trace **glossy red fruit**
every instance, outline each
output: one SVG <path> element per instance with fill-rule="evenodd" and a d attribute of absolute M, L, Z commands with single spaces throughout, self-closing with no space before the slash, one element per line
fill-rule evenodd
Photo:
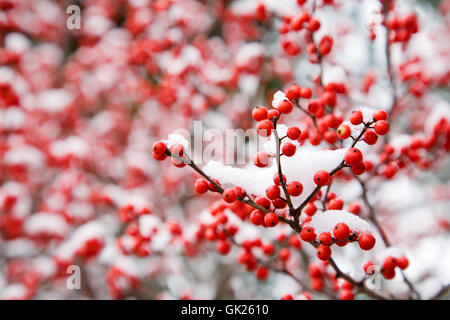
<path fill-rule="evenodd" d="M 409 265 L 409 260 L 405 257 L 403 256 L 397 259 L 397 264 L 399 268 L 403 270 L 407 268 Z"/>
<path fill-rule="evenodd" d="M 153 144 L 152 149 L 155 154 L 160 155 L 164 154 L 167 149 L 166 144 L 161 141 L 158 141 Z"/>
<path fill-rule="evenodd" d="M 305 214 L 309 215 L 307 216 L 312 216 L 316 213 L 317 209 L 315 205 L 311 202 L 309 202 L 304 209 Z"/>
<path fill-rule="evenodd" d="M 318 240 L 321 244 L 329 246 L 333 243 L 333 239 L 330 233 L 328 232 L 323 232 L 319 235 Z"/>
<path fill-rule="evenodd" d="M 222 195 L 223 200 L 228 203 L 232 203 L 236 201 L 237 199 L 237 194 L 235 190 L 236 189 L 230 188 L 225 190 L 224 191 Z"/>
<path fill-rule="evenodd" d="M 222 240 L 218 242 L 216 246 L 216 250 L 222 255 L 225 255 L 229 253 L 231 249 L 231 246 L 229 242 L 224 240 Z"/>
<path fill-rule="evenodd" d="M 312 90 L 310 88 L 304 87 L 301 90 L 301 97 L 306 99 L 310 99 L 312 96 Z"/>
<path fill-rule="evenodd" d="M 264 222 L 264 213 L 259 210 L 253 210 L 250 215 L 250 221 L 255 225 L 262 225 Z"/>
<path fill-rule="evenodd" d="M 256 275 L 257 279 L 262 281 L 267 279 L 269 274 L 269 272 L 268 268 L 264 266 L 260 266 L 256 271 Z"/>
<path fill-rule="evenodd" d="M 209 187 L 208 186 L 208 181 L 207 181 L 204 179 L 197 179 L 194 186 L 195 191 L 200 194 L 203 194 L 207 192 Z"/>
<path fill-rule="evenodd" d="M 363 160 L 363 156 L 360 150 L 356 148 L 351 148 L 347 150 L 344 157 L 345 162 L 350 165 L 354 165 L 362 161 Z"/>
<path fill-rule="evenodd" d="M 346 223 L 337 223 L 333 229 L 333 234 L 336 239 L 342 241 L 347 239 L 350 233 L 350 230 Z"/>
<path fill-rule="evenodd" d="M 375 242 L 376 242 L 375 238 L 372 234 L 368 233 L 362 233 L 359 238 L 358 243 L 361 249 L 366 250 L 370 250 L 375 246 Z"/>
<path fill-rule="evenodd" d="M 280 197 L 280 188 L 278 186 L 274 185 L 270 186 L 266 189 L 266 195 L 268 199 L 273 200 L 274 200 Z"/>
<path fill-rule="evenodd" d="M 387 120 L 388 116 L 386 112 L 387 111 L 382 110 L 378 110 L 376 111 L 375 111 L 373 115 L 373 119 L 376 121 L 385 120 Z"/>
<path fill-rule="evenodd" d="M 264 225 L 267 227 L 273 227 L 277 225 L 279 221 L 279 220 L 278 216 L 274 213 L 272 212 L 270 212 L 266 214 L 264 218 Z"/>
<path fill-rule="evenodd" d="M 285 143 L 284 143 L 282 147 L 282 152 L 284 156 L 290 157 L 294 155 L 296 151 L 296 146 L 293 144 L 289 142 Z"/>
<path fill-rule="evenodd" d="M 324 245 L 320 245 L 317 247 L 316 254 L 319 259 L 320 259 L 324 261 L 328 260 L 331 256 L 332 252 L 329 246 Z"/>
<path fill-rule="evenodd" d="M 379 135 L 385 135 L 389 130 L 389 125 L 387 121 L 383 120 L 380 120 L 376 122 L 374 128 L 375 132 Z"/>
<path fill-rule="evenodd" d="M 281 249 L 280 250 L 279 255 L 279 259 L 284 262 L 288 260 L 290 256 L 290 250 L 287 248 L 283 248 Z"/>
<path fill-rule="evenodd" d="M 271 135 L 273 129 L 274 129 L 272 121 L 266 119 L 261 121 L 257 124 L 256 129 L 258 134 L 263 137 L 267 137 Z"/>
<path fill-rule="evenodd" d="M 293 109 L 293 104 L 288 100 L 282 100 L 278 105 L 276 109 L 281 113 L 285 114 L 289 114 Z"/>
<path fill-rule="evenodd" d="M 268 113 L 267 109 L 263 106 L 258 106 L 252 110 L 252 116 L 254 120 L 259 122 L 260 121 L 267 119 L 267 115 Z"/>
<path fill-rule="evenodd" d="M 397 260 L 396 258 L 392 256 L 389 256 L 385 258 L 383 262 L 383 269 L 394 269 L 397 265 Z"/>
<path fill-rule="evenodd" d="M 266 199 L 268 198 L 262 197 L 257 197 L 255 200 L 256 203 L 263 207 L 267 209 L 270 209 L 271 204 L 270 200 Z"/>
<path fill-rule="evenodd" d="M 352 124 L 354 125 L 358 125 L 362 123 L 363 121 L 363 115 L 362 111 L 358 110 L 352 112 L 349 119 Z"/>
<path fill-rule="evenodd" d="M 378 138 L 378 135 L 372 130 L 367 130 L 364 135 L 364 141 L 369 145 L 373 145 L 377 142 Z"/>
<path fill-rule="evenodd" d="M 342 210 L 344 203 L 342 199 L 336 198 L 337 199 L 333 199 L 328 202 L 328 209 L 331 210 Z"/>
<path fill-rule="evenodd" d="M 296 140 L 300 137 L 301 131 L 298 127 L 294 126 L 288 128 L 287 133 L 288 138 L 292 140 Z"/>
<path fill-rule="evenodd" d="M 340 139 L 344 140 L 350 137 L 351 133 L 351 130 L 349 126 L 344 124 L 343 124 L 339 126 L 337 130 L 337 134 Z"/>
<path fill-rule="evenodd" d="M 354 294 L 352 290 L 348 290 L 346 289 L 340 292 L 339 297 L 340 300 L 354 300 Z"/>
<path fill-rule="evenodd" d="M 293 300 L 293 296 L 289 294 L 284 294 L 281 298 L 281 300 Z"/>
<path fill-rule="evenodd" d="M 275 109 L 272 109 L 268 111 L 267 118 L 269 120 L 271 120 L 278 117 L 280 114 L 280 112 L 279 111 Z"/>
<path fill-rule="evenodd" d="M 383 276 L 387 279 L 391 279 L 395 277 L 396 271 L 395 273 L 395 269 L 383 269 L 382 272 Z"/>
<path fill-rule="evenodd" d="M 310 227 L 306 227 L 302 229 L 300 233 L 300 236 L 303 241 L 310 242 L 315 240 L 316 238 L 316 236 L 314 228 Z"/>
<path fill-rule="evenodd" d="M 300 94 L 301 88 L 299 85 L 295 84 L 287 88 L 285 92 L 285 96 L 290 100 L 295 100 L 299 98 L 300 98 Z"/>
<path fill-rule="evenodd" d="M 331 178 L 328 172 L 323 170 L 320 170 L 316 172 L 314 176 L 314 182 L 319 186 L 323 186 L 328 185 L 331 179 Z"/>
<path fill-rule="evenodd" d="M 293 181 L 287 185 L 287 190 L 288 194 L 295 197 L 301 195 L 301 194 L 303 190 L 303 186 L 300 182 L 296 181 Z"/>
<path fill-rule="evenodd" d="M 273 179 L 274 184 L 276 185 L 280 185 L 280 177 L 278 173 L 275 173 Z M 286 184 L 286 177 L 283 173 L 282 178 L 284 179 L 282 179 Z"/>
<path fill-rule="evenodd" d="M 359 175 L 363 174 L 366 170 L 365 162 L 362 161 L 356 164 L 351 167 L 352 171 L 355 175 Z"/>

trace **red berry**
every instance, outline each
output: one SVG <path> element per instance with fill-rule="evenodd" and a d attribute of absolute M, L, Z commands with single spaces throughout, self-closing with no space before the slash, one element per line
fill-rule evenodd
<path fill-rule="evenodd" d="M 403 270 L 407 268 L 409 266 L 409 262 L 407 258 L 403 256 L 397 259 L 397 264 L 399 268 Z"/>
<path fill-rule="evenodd" d="M 287 135 L 289 139 L 293 140 L 297 140 L 299 137 L 301 133 L 301 131 L 298 127 L 294 126 L 293 127 L 289 127 L 287 131 Z"/>
<path fill-rule="evenodd" d="M 263 197 L 257 197 L 255 200 L 256 203 L 263 207 L 267 209 L 270 209 L 271 203 L 267 198 Z"/>
<path fill-rule="evenodd" d="M 270 186 L 266 189 L 266 195 L 268 199 L 273 200 L 274 200 L 280 197 L 280 188 L 278 186 L 274 185 Z"/>
<path fill-rule="evenodd" d="M 371 250 L 375 245 L 376 240 L 375 239 L 373 235 L 369 233 L 364 233 L 360 235 L 358 242 L 361 249 L 366 250 Z"/>
<path fill-rule="evenodd" d="M 319 242 L 324 245 L 330 246 L 332 244 L 333 240 L 333 239 L 330 233 L 328 232 L 323 232 L 319 235 L 318 240 Z"/>
<path fill-rule="evenodd" d="M 363 160 L 363 156 L 360 150 L 356 148 L 351 148 L 346 151 L 344 159 L 346 163 L 350 165 L 354 165 L 362 161 Z"/>
<path fill-rule="evenodd" d="M 330 176 L 328 172 L 323 170 L 318 170 L 314 176 L 314 182 L 319 186 L 324 186 L 329 184 L 330 180 Z"/>
<path fill-rule="evenodd" d="M 284 294 L 281 298 L 281 300 L 293 300 L 293 296 L 289 294 Z"/>
<path fill-rule="evenodd" d="M 277 225 L 279 221 L 279 220 L 278 216 L 274 213 L 272 212 L 270 212 L 266 214 L 264 218 L 264 225 L 267 227 L 273 227 Z"/>
<path fill-rule="evenodd" d="M 308 273 L 311 278 L 318 278 L 323 276 L 323 273 L 321 269 L 318 265 L 314 264 L 310 264 L 308 267 Z"/>
<path fill-rule="evenodd" d="M 287 89 L 285 92 L 285 96 L 290 100 L 295 100 L 299 98 L 300 98 L 300 94 L 301 88 L 299 85 L 295 84 L 287 88 Z"/>
<path fill-rule="evenodd" d="M 339 297 L 340 300 L 353 300 L 354 298 L 354 294 L 352 290 L 349 290 L 345 289 L 340 292 Z"/>
<path fill-rule="evenodd" d="M 165 160 L 167 157 L 164 153 L 160 154 L 156 154 L 155 152 L 152 152 L 153 156 L 156 160 L 161 161 Z"/>
<path fill-rule="evenodd" d="M 383 262 L 383 269 L 391 269 L 393 270 L 397 265 L 397 259 L 395 257 L 389 256 L 388 257 L 387 256 Z"/>
<path fill-rule="evenodd" d="M 276 185 L 280 185 L 280 178 L 278 173 L 275 173 L 273 179 L 274 184 Z M 283 179 L 281 179 L 285 182 L 286 182 L 286 178 L 284 174 L 282 176 Z"/>
<path fill-rule="evenodd" d="M 258 134 L 263 137 L 267 137 L 270 136 L 274 127 L 273 128 L 273 123 L 269 120 L 266 119 L 259 122 L 256 127 L 257 131 Z"/>
<path fill-rule="evenodd" d="M 369 275 L 375 274 L 376 270 L 376 266 L 375 265 L 372 261 L 369 261 L 365 263 L 363 267 L 364 272 Z"/>
<path fill-rule="evenodd" d="M 363 121 L 363 113 L 359 110 L 355 111 L 353 111 L 350 116 L 350 122 L 354 125 L 358 125 L 362 123 Z"/>
<path fill-rule="evenodd" d="M 378 138 L 378 136 L 375 132 L 371 130 L 367 130 L 364 135 L 364 141 L 369 145 L 373 145 L 377 142 Z"/>
<path fill-rule="evenodd" d="M 161 141 L 158 141 L 154 143 L 152 149 L 155 154 L 160 155 L 164 154 L 167 148 L 165 144 Z"/>
<path fill-rule="evenodd" d="M 279 259 L 282 261 L 287 261 L 289 259 L 290 255 L 290 250 L 287 248 L 282 248 L 279 253 Z"/>
<path fill-rule="evenodd" d="M 278 198 L 274 200 L 273 199 L 272 203 L 275 208 L 280 209 L 284 209 L 287 205 L 286 201 L 280 198 Z"/>
<path fill-rule="evenodd" d="M 265 167 L 268 165 L 269 161 L 269 157 L 267 153 L 263 151 L 259 151 L 261 152 L 256 153 L 253 160 L 254 164 L 258 167 Z"/>
<path fill-rule="evenodd" d="M 287 190 L 288 194 L 295 197 L 295 196 L 299 196 L 302 192 L 303 190 L 303 186 L 300 182 L 296 181 L 293 181 L 287 185 Z"/>
<path fill-rule="evenodd" d="M 350 137 L 351 133 L 351 130 L 349 126 L 344 124 L 343 124 L 339 126 L 337 130 L 337 134 L 340 139 L 344 140 Z"/>
<path fill-rule="evenodd" d="M 361 208 L 360 204 L 356 202 L 351 202 L 353 203 L 350 203 L 347 210 L 352 213 L 355 214 L 359 214 L 359 213 L 361 209 Z"/>
<path fill-rule="evenodd" d="M 230 188 L 225 190 L 224 191 L 222 195 L 223 200 L 228 203 L 232 203 L 236 201 L 237 199 L 237 194 L 235 190 L 235 189 Z"/>
<path fill-rule="evenodd" d="M 315 228 L 310 227 L 306 227 L 302 229 L 300 233 L 300 236 L 303 241 L 310 242 L 314 241 L 316 239 L 316 235 L 314 229 Z"/>
<path fill-rule="evenodd" d="M 355 175 L 359 175 L 363 174 L 366 170 L 365 163 L 362 161 L 352 166 L 352 171 Z"/>
<path fill-rule="evenodd" d="M 385 135 L 389 130 L 389 123 L 384 120 L 380 120 L 376 122 L 374 128 L 375 132 L 379 135 Z"/>
<path fill-rule="evenodd" d="M 311 18 L 309 22 L 309 28 L 311 31 L 315 31 L 319 30 L 320 26 L 321 26 L 320 21 L 319 21 L 316 19 Z"/>
<path fill-rule="evenodd" d="M 376 121 L 385 120 L 387 120 L 388 116 L 386 112 L 387 111 L 382 110 L 378 110 L 376 111 L 375 111 L 373 115 L 373 119 Z"/>
<path fill-rule="evenodd" d="M 312 97 L 312 90 L 310 88 L 304 87 L 300 89 L 302 90 L 301 91 L 300 93 L 302 98 L 309 99 Z"/>
<path fill-rule="evenodd" d="M 304 210 L 305 214 L 309 215 L 307 216 L 312 216 L 316 213 L 317 209 L 315 205 L 311 202 L 309 202 L 306 206 Z"/>
<path fill-rule="evenodd" d="M 342 199 L 341 199 L 335 198 L 337 199 L 333 199 L 328 202 L 328 209 L 331 210 L 341 210 L 343 207 L 344 203 Z"/>
<path fill-rule="evenodd" d="M 222 240 L 218 242 L 216 246 L 216 250 L 222 255 L 225 255 L 229 253 L 231 249 L 231 247 L 230 243 L 224 240 Z"/>
<path fill-rule="evenodd" d="M 208 181 L 207 181 L 204 179 L 197 179 L 194 186 L 195 190 L 197 193 L 202 194 L 207 192 L 209 187 L 208 186 Z"/>
<path fill-rule="evenodd" d="M 336 239 L 342 241 L 347 239 L 350 233 L 350 230 L 346 223 L 337 223 L 333 229 L 333 234 Z"/>
<path fill-rule="evenodd" d="M 278 117 L 280 113 L 279 111 L 275 109 L 272 109 L 268 111 L 267 119 L 270 120 L 271 120 Z"/>
<path fill-rule="evenodd" d="M 332 252 L 329 246 L 324 245 L 320 245 L 317 247 L 316 254 L 319 259 L 320 259 L 324 261 L 328 260 L 331 256 Z"/>
<path fill-rule="evenodd" d="M 268 268 L 264 266 L 260 266 L 256 271 L 256 276 L 258 280 L 266 280 L 269 274 L 269 272 Z"/>
<path fill-rule="evenodd" d="M 252 116 L 254 120 L 259 122 L 260 121 L 267 119 L 268 112 L 266 108 L 263 106 L 259 106 L 255 108 L 254 108 L 252 112 Z"/>
<path fill-rule="evenodd" d="M 320 106 L 319 102 L 315 101 L 310 101 L 308 105 L 308 111 L 313 114 L 314 114 L 319 110 Z"/>
<path fill-rule="evenodd" d="M 275 248 L 274 244 L 270 243 L 269 243 L 262 245 L 262 250 L 265 255 L 273 255 L 274 251 L 275 253 Z"/>
<path fill-rule="evenodd" d="M 286 114 L 290 113 L 293 109 L 293 104 L 288 100 L 283 100 L 278 104 L 277 109 L 280 113 Z"/>
<path fill-rule="evenodd" d="M 386 279 L 390 279 L 394 278 L 396 273 L 395 274 L 395 269 L 383 269 L 382 273 L 383 275 Z"/>
<path fill-rule="evenodd" d="M 294 155 L 296 151 L 296 146 L 293 144 L 289 142 L 286 142 L 282 147 L 282 152 L 285 156 L 290 157 Z"/>
<path fill-rule="evenodd" d="M 302 246 L 301 242 L 298 236 L 296 235 L 292 235 L 289 239 L 289 245 L 295 248 L 300 249 Z"/>
<path fill-rule="evenodd" d="M 259 210 L 255 210 L 251 212 L 250 217 L 250 221 L 255 225 L 262 225 L 264 222 L 264 213 Z"/>
<path fill-rule="evenodd" d="M 338 139 L 338 137 L 335 131 L 327 131 L 323 134 L 324 136 L 325 141 L 329 143 L 330 144 L 334 144 Z"/>

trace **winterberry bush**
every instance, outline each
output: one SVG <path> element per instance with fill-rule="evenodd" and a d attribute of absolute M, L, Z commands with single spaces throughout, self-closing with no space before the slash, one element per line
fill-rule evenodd
<path fill-rule="evenodd" d="M 69 30 L 66 24 L 68 1 L 0 0 L 0 299 L 88 298 L 139 299 L 436 299 L 448 297 L 450 277 L 449 152 L 450 147 L 449 56 L 450 1 L 430 2 L 391 0 L 240 0 L 229 1 L 166 0 L 93 0 L 81 2 L 81 28 Z M 67 283 L 80 281 L 75 290 Z"/>

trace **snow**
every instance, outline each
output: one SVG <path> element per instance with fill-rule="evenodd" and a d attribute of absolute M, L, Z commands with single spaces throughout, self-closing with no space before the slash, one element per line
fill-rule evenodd
<path fill-rule="evenodd" d="M 6 152 L 4 156 L 4 162 L 11 165 L 16 164 L 24 164 L 32 168 L 38 168 L 44 165 L 44 156 L 42 152 L 38 149 L 32 146 L 28 145 L 21 145 L 13 148 Z"/>
<path fill-rule="evenodd" d="M 8 286 L 1 292 L 0 297 L 1 299 L 5 300 L 20 299 L 18 300 L 24 299 L 27 295 L 27 289 L 25 285 L 17 283 Z"/>
<path fill-rule="evenodd" d="M 179 134 L 175 133 L 171 133 L 173 134 L 169 134 L 167 140 L 164 140 L 164 141 L 169 149 L 170 148 L 174 145 L 177 144 L 181 144 L 184 148 L 184 150 L 187 150 L 189 147 L 189 143 L 187 139 L 183 136 Z"/>
<path fill-rule="evenodd" d="M 278 90 L 274 95 L 273 98 L 272 102 L 272 106 L 275 108 L 277 108 L 282 101 L 287 99 L 283 91 Z"/>
<path fill-rule="evenodd" d="M 32 215 L 25 221 L 24 228 L 25 232 L 30 235 L 38 235 L 43 233 L 55 235 L 64 236 L 68 230 L 68 226 L 67 223 L 63 217 L 57 214 L 48 212 L 39 212 Z"/>
<path fill-rule="evenodd" d="M 78 136 L 71 136 L 65 139 L 56 141 L 51 144 L 50 151 L 53 156 L 60 158 L 70 155 L 74 155 L 81 159 L 88 155 L 89 149 L 89 144 L 82 138 Z"/>
<path fill-rule="evenodd" d="M 296 142 L 292 142 L 297 145 L 297 151 L 295 155 L 291 157 L 281 157 L 281 164 L 288 183 L 291 181 L 298 181 L 303 184 L 304 189 L 303 193 L 297 197 L 292 197 L 293 206 L 299 206 L 313 190 L 316 186 L 313 179 L 315 173 L 319 170 L 325 170 L 329 172 L 338 166 L 342 160 L 347 149 L 327 150 L 320 150 L 307 146 L 299 146 Z M 268 167 L 262 168 L 258 168 L 252 164 L 250 164 L 243 168 L 229 166 L 210 159 L 202 169 L 206 174 L 217 179 L 224 185 L 240 186 L 250 194 L 260 196 L 265 196 L 266 188 L 273 183 L 273 177 L 277 170 L 276 161 L 272 160 Z M 271 140 L 266 141 L 264 148 L 269 152 L 274 152 L 274 146 L 275 144 L 273 134 Z M 286 126 L 280 125 L 277 129 L 281 136 L 286 130 Z"/>
<path fill-rule="evenodd" d="M 71 92 L 65 89 L 50 89 L 40 93 L 37 97 L 37 102 L 39 107 L 43 110 L 50 112 L 60 112 L 66 109 L 73 100 L 74 98 Z"/>
<path fill-rule="evenodd" d="M 328 210 L 323 212 L 318 212 L 313 216 L 311 221 L 309 225 L 314 228 L 317 235 L 323 232 L 332 232 L 335 225 L 339 223 L 345 223 L 349 226 L 350 230 L 361 233 L 372 232 L 370 225 L 365 221 L 357 216 L 351 213 L 344 210 Z"/>

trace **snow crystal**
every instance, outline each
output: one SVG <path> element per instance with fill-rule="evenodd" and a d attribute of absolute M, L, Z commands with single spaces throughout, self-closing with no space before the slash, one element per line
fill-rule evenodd
<path fill-rule="evenodd" d="M 316 234 L 319 234 L 323 232 L 332 232 L 335 225 L 342 222 L 347 224 L 351 230 L 361 233 L 367 232 L 371 232 L 371 228 L 369 224 L 365 221 L 357 216 L 344 210 L 328 210 L 324 212 L 319 212 L 314 215 L 309 225 L 315 229 Z"/>

